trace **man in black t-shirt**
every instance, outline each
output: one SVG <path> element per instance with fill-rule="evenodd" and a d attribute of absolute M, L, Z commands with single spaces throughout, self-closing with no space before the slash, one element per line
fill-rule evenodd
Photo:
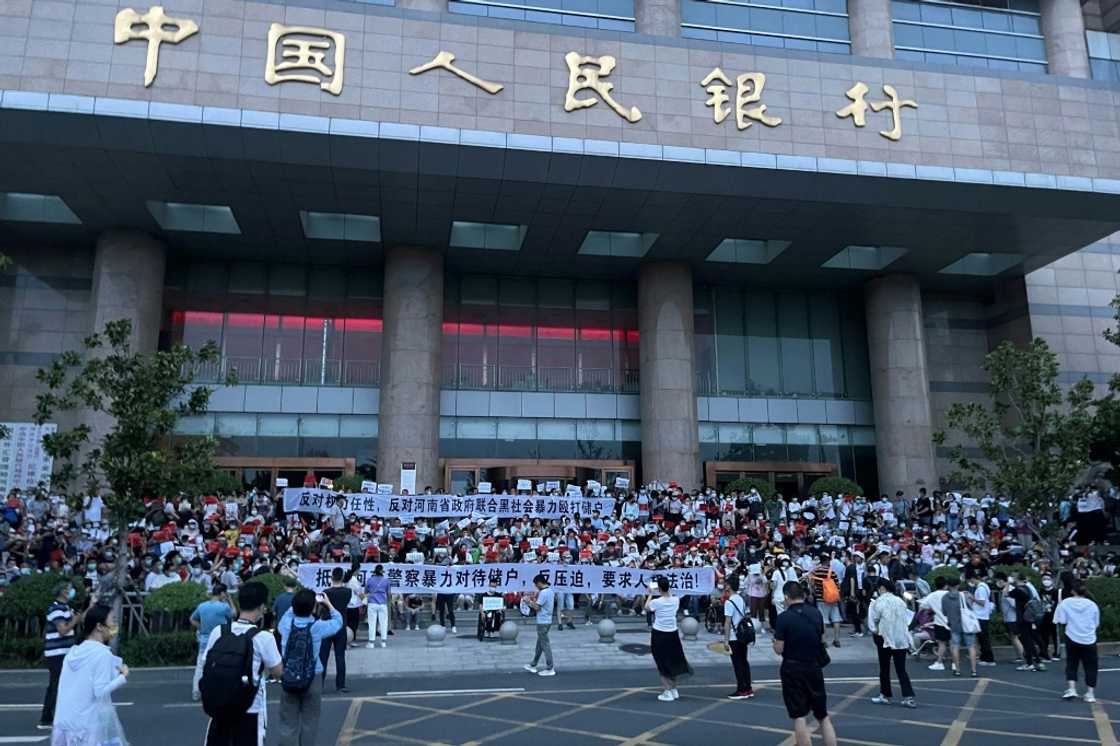
<path fill-rule="evenodd" d="M 321 640 L 320 657 L 323 667 L 322 679 L 325 682 L 327 664 L 333 648 L 336 658 L 336 691 L 346 694 L 349 690 L 346 686 L 346 668 L 345 657 L 348 639 L 349 628 L 345 624 L 334 636 Z M 345 610 L 350 602 L 352 592 L 350 588 L 345 585 L 346 579 L 343 569 L 336 566 L 332 571 L 332 585 L 325 592 L 333 608 Z"/>
<path fill-rule="evenodd" d="M 773 647 L 776 654 L 783 656 L 780 670 L 783 698 L 789 717 L 793 720 L 797 746 L 811 746 L 811 736 L 807 721 L 810 711 L 819 722 L 821 738 L 825 746 L 836 746 L 836 734 L 827 711 L 827 698 L 819 656 L 823 646 L 824 624 L 820 611 L 805 603 L 805 588 L 797 581 L 789 581 L 783 587 L 786 609 L 778 618 L 775 625 Z"/>

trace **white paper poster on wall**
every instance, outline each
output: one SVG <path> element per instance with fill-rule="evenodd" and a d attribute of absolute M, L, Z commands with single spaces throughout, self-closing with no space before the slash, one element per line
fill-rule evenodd
<path fill-rule="evenodd" d="M 406 491 L 410 495 L 416 494 L 416 462 L 402 462 L 400 473 L 400 487 L 402 494 Z"/>
<path fill-rule="evenodd" d="M 0 483 L 3 487 L 4 494 L 14 488 L 26 490 L 36 487 L 40 482 L 49 485 L 54 460 L 42 449 L 42 438 L 45 434 L 57 432 L 57 425 L 49 423 L 41 426 L 28 422 L 5 422 L 0 424 L 8 428 L 11 434 L 5 439 L 0 441 Z"/>

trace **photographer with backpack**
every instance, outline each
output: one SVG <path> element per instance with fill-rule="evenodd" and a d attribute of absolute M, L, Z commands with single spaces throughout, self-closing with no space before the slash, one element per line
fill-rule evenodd
<path fill-rule="evenodd" d="M 267 720 L 265 673 L 275 678 L 281 675 L 281 657 L 273 636 L 260 627 L 268 597 L 268 589 L 262 583 L 254 581 L 242 585 L 237 594 L 240 611 L 235 620 L 213 628 L 205 645 L 204 665 L 199 685 L 204 710 L 211 718 L 206 735 L 205 746 L 264 746 Z"/>
<path fill-rule="evenodd" d="M 736 680 L 736 691 L 727 698 L 735 700 L 751 699 L 754 695 L 751 678 L 751 671 L 748 659 L 748 648 L 756 640 L 756 635 L 746 602 L 740 592 L 740 576 L 736 574 L 729 574 L 726 581 L 729 594 L 724 606 L 724 639 L 729 649 Z"/>
<path fill-rule="evenodd" d="M 332 638 L 343 629 L 343 618 L 325 594 L 316 594 L 308 589 L 301 589 L 294 595 L 291 606 L 279 623 L 283 661 L 282 688 L 280 707 L 280 746 L 316 746 L 322 694 L 321 676 L 325 669 L 319 655 L 324 640 Z"/>

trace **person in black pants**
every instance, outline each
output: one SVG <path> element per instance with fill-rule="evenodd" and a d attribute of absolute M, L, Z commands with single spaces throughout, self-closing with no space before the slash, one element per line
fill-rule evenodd
<path fill-rule="evenodd" d="M 49 607 L 46 615 L 44 657 L 49 674 L 49 682 L 45 697 L 38 727 L 45 730 L 51 728 L 54 717 L 58 688 L 64 657 L 76 641 L 74 629 L 82 621 L 82 615 L 74 613 L 70 606 L 70 601 L 76 596 L 72 583 L 64 581 L 55 587 L 55 601 Z"/>
<path fill-rule="evenodd" d="M 1026 578 L 1021 574 L 1014 577 L 1015 586 L 1008 595 L 1015 601 L 1017 620 L 1017 632 L 1023 648 L 1023 655 L 1024 663 L 1016 670 L 1046 671 L 1045 665 L 1041 661 L 1035 623 L 1024 618 L 1027 604 L 1034 599 L 1034 594 L 1029 586 Z"/>
<path fill-rule="evenodd" d="M 872 633 L 878 656 L 880 685 L 880 694 L 871 701 L 876 704 L 889 704 L 892 696 L 890 669 L 893 664 L 901 690 L 903 707 L 916 708 L 915 695 L 906 667 L 906 662 L 912 640 L 908 629 L 910 614 L 904 601 L 895 594 L 895 585 L 886 579 L 879 579 L 878 594 L 869 607 L 868 625 Z"/>
<path fill-rule="evenodd" d="M 457 634 L 456 623 L 454 609 L 454 602 L 457 597 L 453 594 L 436 594 L 435 603 L 435 608 L 438 618 L 440 626 L 445 626 L 445 617 L 450 623 L 450 630 L 452 634 Z"/>
<path fill-rule="evenodd" d="M 748 641 L 738 639 L 737 626 L 744 618 L 749 619 L 748 605 L 740 593 L 740 577 L 734 573 L 727 577 L 727 586 L 730 592 L 724 607 L 724 633 L 725 643 L 729 646 L 731 660 L 736 680 L 736 691 L 727 697 L 734 700 L 751 699 L 754 695 L 752 685 L 750 665 L 748 659 Z"/>
<path fill-rule="evenodd" d="M 336 691 L 346 694 L 349 690 L 346 686 L 346 653 L 349 630 L 348 626 L 344 625 L 334 636 L 322 640 L 320 651 L 320 657 L 323 667 L 322 679 L 325 684 L 327 664 L 333 648 L 336 658 Z M 342 568 L 337 567 L 332 570 L 332 586 L 325 591 L 334 609 L 346 609 L 353 592 L 345 584 L 345 574 Z"/>

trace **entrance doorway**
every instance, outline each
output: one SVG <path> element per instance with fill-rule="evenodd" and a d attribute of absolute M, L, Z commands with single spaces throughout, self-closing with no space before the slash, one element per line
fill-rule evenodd
<path fill-rule="evenodd" d="M 635 467 L 633 461 L 619 460 L 559 460 L 447 459 L 442 461 L 444 476 L 444 487 L 451 493 L 464 494 L 473 489 L 481 482 L 490 482 L 494 492 L 505 490 L 515 491 L 519 479 L 529 480 L 533 485 L 558 482 L 560 491 L 564 491 L 568 484 L 576 484 L 582 487 L 591 479 L 605 486 L 612 485 L 617 477 L 633 480 Z"/>
<path fill-rule="evenodd" d="M 356 468 L 356 458 L 267 458 L 245 457 L 216 457 L 214 461 L 217 468 L 230 472 L 236 477 L 240 477 L 247 489 L 255 487 L 259 490 L 274 490 L 278 478 L 286 479 L 290 487 L 302 487 L 308 474 L 313 472 L 316 483 L 322 478 L 333 479 L 343 475 L 354 475 Z"/>
<path fill-rule="evenodd" d="M 835 464 L 799 462 L 730 462 L 710 461 L 704 463 L 705 477 L 705 484 L 714 487 L 721 492 L 733 481 L 743 478 L 757 479 L 772 484 L 781 495 L 788 497 L 795 495 L 802 497 L 807 496 L 809 488 L 816 479 L 836 475 L 837 468 Z"/>

